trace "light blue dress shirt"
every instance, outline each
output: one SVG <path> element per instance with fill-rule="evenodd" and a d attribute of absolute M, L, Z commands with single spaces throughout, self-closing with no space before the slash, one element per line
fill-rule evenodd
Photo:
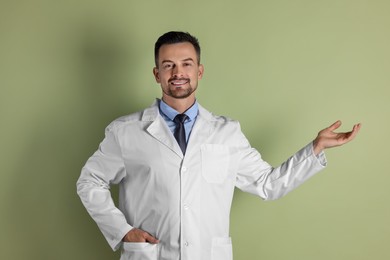
<path fill-rule="evenodd" d="M 174 133 L 176 126 L 175 122 L 173 121 L 175 117 L 175 116 L 180 113 L 174 109 L 167 104 L 162 100 L 158 100 L 159 104 L 159 109 L 160 113 L 164 120 L 167 124 L 172 134 Z M 193 126 L 195 122 L 196 118 L 198 114 L 198 104 L 195 100 L 195 102 L 189 109 L 184 112 L 188 117 L 185 121 L 184 123 L 186 138 L 187 143 L 188 143 L 189 137 Z"/>

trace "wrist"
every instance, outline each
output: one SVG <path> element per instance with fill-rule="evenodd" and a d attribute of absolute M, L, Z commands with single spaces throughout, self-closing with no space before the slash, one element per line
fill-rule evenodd
<path fill-rule="evenodd" d="M 318 139 L 317 137 L 313 142 L 313 149 L 314 153 L 316 156 L 320 154 L 325 148 L 321 145 L 319 140 Z"/>

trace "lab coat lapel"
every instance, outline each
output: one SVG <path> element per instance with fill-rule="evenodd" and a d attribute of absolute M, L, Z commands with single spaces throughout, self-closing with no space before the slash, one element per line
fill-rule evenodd
<path fill-rule="evenodd" d="M 146 129 L 147 132 L 164 145 L 166 146 L 180 157 L 183 158 L 182 152 L 179 146 L 173 136 L 164 120 L 160 115 L 158 108 L 158 104 L 156 101 L 151 107 L 145 109 L 142 117 L 142 121 L 151 121 L 151 123 Z"/>
<path fill-rule="evenodd" d="M 199 105 L 199 113 L 196 119 L 195 123 L 191 132 L 190 137 L 188 142 L 186 154 L 188 155 L 193 151 L 197 151 L 200 145 L 206 143 L 212 132 L 213 132 L 214 128 L 211 122 L 214 118 L 211 113 Z"/>

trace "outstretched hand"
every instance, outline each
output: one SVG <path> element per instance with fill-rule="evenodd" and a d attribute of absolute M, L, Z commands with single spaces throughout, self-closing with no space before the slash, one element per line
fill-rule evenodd
<path fill-rule="evenodd" d="M 314 152 L 317 156 L 323 149 L 330 148 L 342 145 L 349 142 L 355 138 L 361 127 L 360 123 L 353 126 L 353 127 L 352 131 L 343 133 L 337 133 L 333 131 L 335 130 L 341 126 L 341 121 L 337 121 L 330 126 L 320 131 L 317 136 L 313 143 L 313 146 Z"/>

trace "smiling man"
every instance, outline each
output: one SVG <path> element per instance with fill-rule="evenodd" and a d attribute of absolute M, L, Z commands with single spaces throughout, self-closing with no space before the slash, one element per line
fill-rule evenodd
<path fill-rule="evenodd" d="M 191 42 L 180 42 L 172 44 L 156 44 L 155 58 L 156 67 L 152 70 L 157 82 L 161 85 L 163 95 L 162 100 L 180 113 L 182 113 L 195 103 L 195 92 L 197 88 L 198 82 L 202 77 L 204 68 L 200 63 L 200 46 L 194 38 Z"/>
<path fill-rule="evenodd" d="M 325 167 L 326 161 L 323 149 L 342 145 L 352 140 L 360 129 L 360 124 L 355 125 L 351 131 L 346 133 L 334 133 L 341 124 L 340 120 L 319 132 L 315 139 L 276 168 L 263 161 L 257 149 L 252 148 L 240 129 L 238 122 L 225 117 L 214 115 L 198 104 L 195 95 L 199 80 L 203 77 L 204 66 L 200 64 L 200 47 L 197 39 L 189 34 L 182 32 L 168 32 L 160 37 L 155 44 L 155 66 L 153 73 L 162 90 L 162 98 L 155 101 L 153 105 L 140 112 L 119 118 L 111 123 L 106 129 L 106 135 L 99 148 L 89 159 L 83 169 L 77 184 L 78 193 L 84 205 L 97 224 L 113 250 L 122 249 L 121 260 L 233 260 L 231 240 L 229 236 L 229 215 L 235 187 L 258 196 L 265 200 L 279 199 Z M 109 189 L 114 184 L 119 185 L 119 207 L 114 205 Z"/>

